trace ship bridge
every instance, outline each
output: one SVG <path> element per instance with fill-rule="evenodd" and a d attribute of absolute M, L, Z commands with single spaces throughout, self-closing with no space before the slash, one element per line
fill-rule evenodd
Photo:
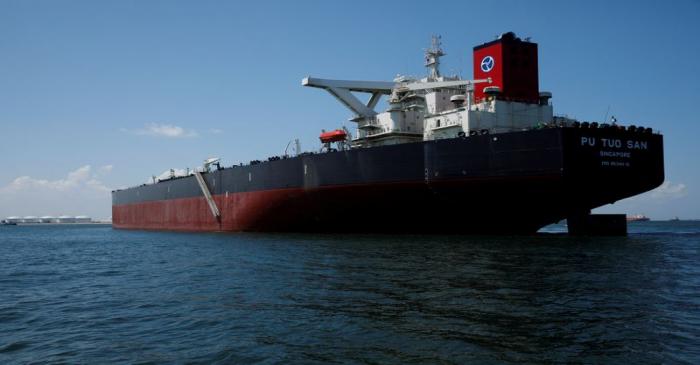
<path fill-rule="evenodd" d="M 551 94 L 538 92 L 536 44 L 521 40 L 512 33 L 505 33 L 496 40 L 474 48 L 475 79 L 468 80 L 440 75 L 440 57 L 444 56 L 439 37 L 433 36 L 431 46 L 425 53 L 427 76 L 419 80 L 402 76 L 390 81 L 335 80 L 307 77 L 302 80 L 302 85 L 324 89 L 350 110 L 354 114 L 350 121 L 357 123 L 356 138 L 352 140 L 353 147 L 364 147 L 457 137 L 478 134 L 507 132 L 531 128 L 553 122 L 553 111 L 549 101 Z M 388 109 L 378 113 L 375 109 L 382 96 L 388 96 Z M 367 102 L 361 101 L 353 92 L 370 94 Z M 516 65 L 530 65 L 525 68 Z M 508 53 L 502 49 L 515 51 Z"/>

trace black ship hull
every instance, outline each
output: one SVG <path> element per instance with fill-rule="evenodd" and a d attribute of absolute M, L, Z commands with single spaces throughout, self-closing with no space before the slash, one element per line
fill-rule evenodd
<path fill-rule="evenodd" d="M 550 128 L 537 130 L 438 140 L 306 155 L 217 170 L 202 175 L 221 214 L 218 218 L 213 215 L 194 175 L 112 192 L 114 228 L 200 231 L 410 232 L 467 233 L 531 233 L 546 225 L 569 217 L 587 214 L 591 209 L 648 191 L 660 185 L 664 179 L 662 135 L 613 129 Z"/>

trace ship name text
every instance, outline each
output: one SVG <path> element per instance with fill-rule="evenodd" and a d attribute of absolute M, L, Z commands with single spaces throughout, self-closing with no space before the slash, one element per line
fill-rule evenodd
<path fill-rule="evenodd" d="M 627 140 L 606 138 L 601 138 L 582 136 L 580 144 L 582 146 L 595 147 L 599 143 L 601 147 L 606 148 L 611 148 L 620 149 L 625 148 L 631 150 L 648 150 L 648 141 L 631 140 Z"/>

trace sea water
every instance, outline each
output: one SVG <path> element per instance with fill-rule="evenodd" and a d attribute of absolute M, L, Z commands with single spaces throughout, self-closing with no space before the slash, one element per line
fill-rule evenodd
<path fill-rule="evenodd" d="M 109 226 L 90 225 L 0 226 L 0 363 L 261 363 L 265 364 L 364 363 L 430 364 L 499 363 L 700 363 L 700 222 L 643 222 L 631 224 L 629 237 L 571 237 L 561 234 L 563 227 L 554 226 L 535 236 L 461 236 L 180 233 L 114 230 Z"/>

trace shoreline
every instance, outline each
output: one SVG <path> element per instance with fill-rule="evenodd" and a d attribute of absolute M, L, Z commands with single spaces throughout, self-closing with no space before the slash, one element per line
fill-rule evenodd
<path fill-rule="evenodd" d="M 19 222 L 15 224 L 1 224 L 3 225 L 12 226 L 10 225 L 23 226 L 44 226 L 65 225 L 110 225 L 113 223 L 109 222 L 89 222 L 61 223 L 54 222 L 50 223 L 19 223 Z"/>

